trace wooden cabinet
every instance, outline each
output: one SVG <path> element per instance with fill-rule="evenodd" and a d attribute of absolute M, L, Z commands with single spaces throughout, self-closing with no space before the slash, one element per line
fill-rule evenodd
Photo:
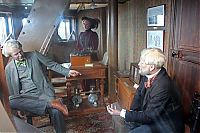
<path fill-rule="evenodd" d="M 133 83 L 128 79 L 130 78 L 118 78 L 118 87 L 116 89 L 117 100 L 120 106 L 125 109 L 130 110 L 130 107 L 132 103 L 134 95 L 135 95 L 136 90 L 133 86 Z"/>

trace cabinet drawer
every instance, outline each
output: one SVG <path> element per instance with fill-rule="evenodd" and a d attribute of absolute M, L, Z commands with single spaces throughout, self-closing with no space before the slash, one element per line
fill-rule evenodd
<path fill-rule="evenodd" d="M 97 77 L 100 77 L 105 76 L 105 69 L 102 69 L 98 68 L 100 69 L 96 69 L 90 68 L 92 69 L 82 69 L 78 70 L 83 76 L 87 75 L 89 77 L 95 77 L 93 76 Z"/>

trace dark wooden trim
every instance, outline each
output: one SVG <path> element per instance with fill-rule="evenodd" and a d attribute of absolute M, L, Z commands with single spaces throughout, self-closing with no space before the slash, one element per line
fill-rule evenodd
<path fill-rule="evenodd" d="M 6 81 L 5 72 L 4 65 L 5 67 L 4 62 L 1 50 L 0 51 L 0 88 L 1 96 L 1 100 L 5 109 L 8 114 L 8 115 L 13 122 L 13 117 L 12 115 L 10 106 L 8 97 L 9 97 L 8 87 Z"/>

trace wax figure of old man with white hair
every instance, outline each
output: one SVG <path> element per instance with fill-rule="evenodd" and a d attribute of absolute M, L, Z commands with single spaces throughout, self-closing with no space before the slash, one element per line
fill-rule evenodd
<path fill-rule="evenodd" d="M 141 76 L 140 83 L 133 100 L 130 110 L 124 110 L 126 109 L 118 110 L 115 106 L 107 105 L 107 111 L 112 115 L 118 115 L 112 117 L 117 117 L 121 116 L 125 121 L 126 125 L 128 129 L 129 133 L 184 133 L 183 115 L 181 98 L 179 91 L 168 75 L 164 67 L 165 61 L 166 63 L 166 58 L 164 54 L 160 49 L 154 48 L 148 48 L 143 50 L 142 50 L 139 63 L 139 72 Z"/>
<path fill-rule="evenodd" d="M 11 39 L 6 42 L 3 46 L 2 52 L 4 56 L 8 57 L 12 57 L 12 59 L 6 66 L 5 70 L 7 82 L 9 90 L 9 100 L 11 109 L 21 111 L 26 111 L 34 114 L 41 115 L 48 113 L 50 114 L 53 125 L 57 133 L 62 133 L 66 132 L 66 126 L 64 117 L 68 115 L 68 110 L 66 106 L 62 102 L 60 99 L 55 99 L 55 92 L 53 87 L 51 83 L 43 71 L 42 67 L 45 66 L 54 71 L 66 76 L 77 76 L 81 74 L 75 70 L 71 70 L 63 67 L 62 66 L 36 51 L 30 52 L 23 52 L 22 45 L 19 41 Z"/>

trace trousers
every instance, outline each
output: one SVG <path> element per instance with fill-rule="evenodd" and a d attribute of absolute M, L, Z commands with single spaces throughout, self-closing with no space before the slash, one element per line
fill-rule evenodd
<path fill-rule="evenodd" d="M 10 106 L 12 110 L 16 110 L 23 111 L 31 113 L 38 115 L 45 115 L 43 114 L 48 113 L 50 115 L 52 123 L 56 132 L 57 133 L 66 133 L 66 128 L 64 115 L 59 110 L 52 108 L 48 105 L 48 100 L 36 98 L 37 97 L 19 97 L 12 99 L 8 102 L 10 102 Z"/>
<path fill-rule="evenodd" d="M 129 131 L 127 132 L 130 133 L 152 133 L 150 126 L 146 125 L 143 125 L 139 123 L 135 122 L 125 122 L 125 124 Z"/>

